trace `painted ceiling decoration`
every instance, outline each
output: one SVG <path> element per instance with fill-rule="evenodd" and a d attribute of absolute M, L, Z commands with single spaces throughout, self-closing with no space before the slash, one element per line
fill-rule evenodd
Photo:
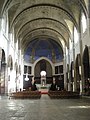
<path fill-rule="evenodd" d="M 30 43 L 27 47 L 27 48 L 25 52 L 25 56 L 24 57 L 25 61 L 29 62 L 29 61 L 33 62 L 29 59 L 33 59 L 32 58 L 29 58 L 33 56 L 34 60 L 36 60 L 41 57 L 46 57 L 51 60 L 54 59 L 61 61 L 62 61 L 63 57 L 63 51 L 61 47 L 57 42 L 52 39 L 48 38 L 50 39 L 40 38 L 38 39 L 36 39 L 30 42 Z"/>
<path fill-rule="evenodd" d="M 79 21 L 81 14 L 82 11 L 85 15 L 87 18 L 87 6 L 87 0 L 25 0 L 0 0 L 0 16 L 4 17 L 4 15 L 8 14 L 9 26 L 9 32 L 14 34 L 14 42 L 17 42 L 17 39 L 19 44 L 19 49 L 21 49 L 23 53 L 25 53 L 27 48 L 27 45 L 31 45 L 29 44 L 34 42 L 31 42 L 36 39 L 41 41 L 41 39 L 43 36 L 43 39 L 49 40 L 49 38 L 50 38 L 59 44 L 63 51 L 63 46 L 61 40 L 63 40 L 65 45 L 68 47 L 69 43 L 70 42 L 68 42 L 71 37 L 71 34 L 73 30 L 74 25 L 77 28 L 78 32 L 80 27 L 79 25 Z M 39 42 L 41 43 L 43 42 Z"/>

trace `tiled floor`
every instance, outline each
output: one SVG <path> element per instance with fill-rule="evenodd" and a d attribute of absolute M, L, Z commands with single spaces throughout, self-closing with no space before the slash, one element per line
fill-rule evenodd
<path fill-rule="evenodd" d="M 10 100 L 6 97 L 1 97 L 0 100 L 0 120 L 90 120 L 90 98 L 76 99 L 54 99 L 56 100 L 51 99 L 46 95 L 42 95 L 41 99 L 35 100 L 28 100 L 30 99 L 24 100 L 18 100 L 10 99 Z"/>

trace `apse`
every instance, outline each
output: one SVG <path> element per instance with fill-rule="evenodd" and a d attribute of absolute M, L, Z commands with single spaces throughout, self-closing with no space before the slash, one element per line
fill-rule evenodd
<path fill-rule="evenodd" d="M 49 39 L 41 39 L 37 38 L 37 39 L 32 40 L 29 44 L 25 52 L 24 56 L 24 60 L 27 62 L 31 62 L 36 60 L 40 58 L 41 57 L 45 57 L 52 61 L 53 62 L 57 62 L 57 61 L 61 62 L 63 59 L 63 52 L 62 48 L 55 40 Z"/>

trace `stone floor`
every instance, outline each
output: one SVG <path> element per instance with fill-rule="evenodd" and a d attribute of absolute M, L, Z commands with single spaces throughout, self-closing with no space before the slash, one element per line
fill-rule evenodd
<path fill-rule="evenodd" d="M 35 100 L 28 100 L 30 99 L 24 100 L 19 100 L 9 99 L 6 97 L 0 97 L 0 120 L 90 120 L 90 98 L 74 99 L 51 99 L 45 94 L 46 95 L 42 95 L 41 99 Z"/>

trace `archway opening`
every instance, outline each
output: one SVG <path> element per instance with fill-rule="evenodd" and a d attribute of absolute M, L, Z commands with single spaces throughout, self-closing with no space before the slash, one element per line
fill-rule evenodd
<path fill-rule="evenodd" d="M 3 49 L 2 50 L 1 54 L 2 53 L 1 57 L 2 55 L 1 59 L 1 63 L 0 74 L 0 94 L 5 94 L 5 80 L 6 70 L 6 66 L 5 57 L 5 53 Z"/>
<path fill-rule="evenodd" d="M 35 79 L 37 84 L 41 84 L 41 77 L 44 78 L 43 77 L 46 79 L 45 84 L 50 84 L 52 81 L 52 66 L 51 65 L 47 60 L 43 59 L 39 61 L 38 61 L 35 67 L 34 72 Z M 41 74 L 41 73 L 44 74 L 45 76 L 42 75 L 42 77 Z"/>
<path fill-rule="evenodd" d="M 84 73 L 85 87 L 85 92 L 89 92 L 90 90 L 90 71 L 89 58 L 89 50 L 88 46 L 85 46 L 85 48 L 83 54 L 83 63 Z"/>
<path fill-rule="evenodd" d="M 75 71 L 76 69 L 75 73 L 76 81 L 76 88 L 79 93 L 80 91 L 80 86 L 81 74 L 81 58 L 80 54 L 77 54 L 76 61 Z"/>
<path fill-rule="evenodd" d="M 74 85 L 73 87 L 74 77 L 74 62 L 72 60 L 71 65 L 70 75 L 71 83 L 71 89 L 73 92 Z"/>

